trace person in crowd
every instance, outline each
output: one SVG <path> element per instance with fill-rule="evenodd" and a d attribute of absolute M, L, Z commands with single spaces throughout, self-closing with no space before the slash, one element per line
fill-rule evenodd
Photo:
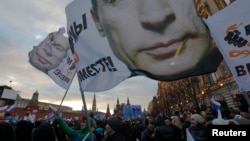
<path fill-rule="evenodd" d="M 41 125 L 36 128 L 33 132 L 33 137 L 32 135 L 33 140 L 31 141 L 57 141 L 56 135 L 55 131 L 51 125 L 47 123 L 42 123 Z"/>
<path fill-rule="evenodd" d="M 104 140 L 107 141 L 126 141 L 124 136 L 123 133 L 123 124 L 122 119 L 116 116 L 112 116 L 107 119 L 107 123 L 105 127 L 105 130 L 106 134 Z"/>
<path fill-rule="evenodd" d="M 152 116 L 147 116 L 145 119 L 144 123 L 144 127 L 147 127 L 147 124 L 151 122 L 154 123 L 155 121 L 154 117 Z"/>
<path fill-rule="evenodd" d="M 60 128 L 60 126 L 57 120 L 54 120 L 52 125 L 54 128 L 56 135 L 58 141 L 70 141 L 70 139 L 63 130 L 64 129 Z"/>
<path fill-rule="evenodd" d="M 175 125 L 181 130 L 182 128 L 182 123 L 180 117 L 179 111 L 175 111 L 173 116 L 170 118 L 172 118 L 172 122 L 171 123 Z"/>
<path fill-rule="evenodd" d="M 205 123 L 206 121 L 206 119 L 207 115 L 205 110 L 201 110 L 203 111 L 200 111 L 200 115 L 201 115 Z"/>
<path fill-rule="evenodd" d="M 190 133 L 194 139 L 196 141 L 207 141 L 207 136 L 206 132 L 207 134 L 206 128 L 204 124 L 204 121 L 201 115 L 197 114 L 192 114 L 190 121 L 190 125 L 188 129 Z"/>
<path fill-rule="evenodd" d="M 95 134 L 97 141 L 102 141 L 104 136 L 104 129 L 102 127 L 98 127 L 92 132 Z"/>
<path fill-rule="evenodd" d="M 248 104 L 241 104 L 239 107 L 239 112 L 242 117 L 250 120 L 250 113 L 249 108 L 250 108 Z"/>
<path fill-rule="evenodd" d="M 15 130 L 13 125 L 7 122 L 0 122 L 0 140 L 3 141 L 15 141 Z"/>
<path fill-rule="evenodd" d="M 142 133 L 141 137 L 141 141 L 154 141 L 153 135 L 154 131 L 155 125 L 153 122 L 149 122 L 147 125 L 146 129 L 144 129 L 144 131 Z"/>
<path fill-rule="evenodd" d="M 151 78 L 161 80 L 174 80 L 186 77 L 215 71 L 223 58 L 217 48 L 212 46 L 212 39 L 209 30 L 197 14 L 195 0 L 156 0 L 152 1 L 146 0 L 120 0 L 116 1 L 98 0 L 92 0 L 92 4 L 91 13 L 97 29 L 101 37 L 107 37 L 110 46 L 116 57 L 126 64 L 129 69 L 133 71 L 135 75 L 139 75 L 143 74 Z"/>
<path fill-rule="evenodd" d="M 16 141 L 32 141 L 32 133 L 34 128 L 34 124 L 31 122 L 27 120 L 21 120 L 17 122 L 15 126 L 15 131 Z"/>
<path fill-rule="evenodd" d="M 134 122 L 133 127 L 133 131 L 135 134 L 137 140 L 141 140 L 141 134 L 144 129 L 143 124 L 142 126 L 142 121 L 138 119 L 135 119 Z"/>
<path fill-rule="evenodd" d="M 133 133 L 133 124 L 130 120 L 127 120 L 123 121 L 123 135 L 125 136 L 125 140 L 128 141 L 136 141 L 136 135 L 134 131 Z"/>
<path fill-rule="evenodd" d="M 182 139 L 185 140 L 186 138 L 186 129 L 189 128 L 190 124 L 190 123 L 192 112 L 191 110 L 188 110 L 184 111 L 183 115 L 184 121 L 182 123 Z"/>
<path fill-rule="evenodd" d="M 90 117 L 89 116 L 87 121 L 87 116 L 83 116 L 81 120 L 80 121 L 80 128 L 82 129 L 78 130 L 75 130 L 67 125 L 63 118 L 57 118 L 56 121 L 59 125 L 60 127 L 65 133 L 67 135 L 71 138 L 72 141 L 96 141 L 96 137 L 95 134 L 92 133 L 92 130 L 89 130 L 88 126 L 88 122 L 89 119 L 90 127 L 91 129 L 93 126 L 93 119 Z"/>
<path fill-rule="evenodd" d="M 167 141 L 169 140 L 174 141 L 178 141 L 175 135 L 173 128 L 170 127 L 166 125 L 164 116 L 162 115 L 158 115 L 155 120 L 155 123 L 156 127 L 155 125 L 154 136 L 154 141 Z M 181 136 L 182 135 L 179 135 L 179 139 Z"/>
<path fill-rule="evenodd" d="M 182 137 L 182 132 L 181 132 L 182 130 L 177 126 L 172 123 L 172 118 L 168 117 L 167 118 L 166 116 L 164 121 L 169 130 L 169 139 L 173 141 L 181 141 Z"/>

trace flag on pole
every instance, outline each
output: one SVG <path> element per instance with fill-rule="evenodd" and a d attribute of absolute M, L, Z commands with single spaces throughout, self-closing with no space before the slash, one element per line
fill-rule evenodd
<path fill-rule="evenodd" d="M 12 116 L 16 114 L 16 105 L 14 104 L 10 106 L 6 111 Z"/>
<path fill-rule="evenodd" d="M 202 41 L 201 45 L 207 45 L 204 52 L 198 55 L 204 54 L 203 57 L 194 58 L 193 54 L 183 53 L 186 47 L 186 42 L 180 43 L 180 47 L 173 53 L 171 48 L 169 53 L 165 46 L 168 46 L 172 39 L 168 41 L 169 34 L 162 36 L 164 37 L 157 38 L 162 34 L 161 30 L 156 30 L 160 32 L 152 35 L 145 35 L 143 31 L 139 30 L 145 28 L 143 25 L 141 26 L 131 28 L 130 26 L 124 25 L 128 29 L 123 29 L 122 32 L 131 30 L 125 35 L 119 33 L 120 27 L 114 27 L 103 21 L 98 21 L 104 19 L 102 16 L 96 15 L 95 7 L 90 0 L 74 0 L 66 6 L 67 29 L 68 31 L 70 44 L 73 54 L 79 57 L 79 60 L 76 64 L 78 80 L 82 90 L 90 92 L 96 92 L 108 90 L 114 87 L 124 80 L 133 76 L 146 76 L 153 79 L 160 80 L 175 80 L 190 76 L 193 76 L 215 72 L 223 58 L 218 50 L 210 45 L 210 35 L 202 21 L 198 16 L 194 17 L 190 17 L 200 22 L 199 26 L 204 26 L 206 36 L 208 39 Z M 126 22 L 125 18 L 132 19 L 129 14 L 120 15 L 110 12 L 108 17 L 122 17 L 119 19 L 111 19 L 112 23 L 117 24 Z M 179 58 L 178 65 L 173 65 L 177 63 L 174 60 L 166 64 L 158 63 L 159 58 L 172 58 L 168 56 L 172 56 L 175 58 Z M 155 28 L 166 27 L 173 21 L 164 21 L 167 19 L 163 19 L 163 23 L 151 26 Z M 190 63 L 185 59 L 187 55 L 191 58 L 187 59 L 191 62 L 196 62 L 195 65 L 176 71 L 181 66 L 185 66 Z M 192 12 L 196 12 L 194 3 L 191 2 L 187 2 Z M 185 31 L 185 33 L 180 33 L 178 34 L 184 37 L 178 37 L 180 39 L 191 35 L 184 35 L 190 32 Z M 181 30 L 177 27 L 169 31 L 175 33 L 177 33 Z M 115 31 L 114 35 L 118 35 L 114 39 L 110 39 L 107 34 L 113 35 L 113 31 Z M 114 40 L 118 40 L 123 45 L 114 45 Z M 127 50 L 121 47 L 130 48 L 133 46 L 140 46 L 137 48 L 129 49 Z M 172 55 L 178 56 L 180 54 L 186 54 L 182 57 L 175 57 Z M 134 33 L 136 38 L 126 39 L 133 35 Z M 138 20 L 139 22 L 134 25 L 141 25 L 140 20 Z M 116 50 L 113 48 L 122 48 L 121 50 Z M 140 52 L 145 52 L 144 55 L 140 55 Z M 100 27 L 112 27 L 110 29 Z M 198 46 L 199 50 L 204 47 Z M 154 17 L 151 19 L 158 19 L 158 17 Z M 153 50 L 156 50 L 149 53 L 149 50 Z M 103 38 L 106 34 L 108 38 Z M 142 38 L 144 36 L 150 38 Z M 165 53 L 161 53 L 164 49 Z M 167 71 L 165 70 L 171 68 L 173 68 Z M 161 27 L 154 27 L 159 25 Z M 157 35 L 156 38 L 152 36 Z M 128 50 L 135 50 L 131 52 Z M 118 5 L 115 9 L 118 9 Z M 164 38 L 167 41 L 163 41 Z M 174 71 L 171 74 L 170 71 Z"/>
<path fill-rule="evenodd" d="M 49 105 L 49 112 L 51 113 L 52 112 L 56 112 L 57 110 L 57 108 L 51 105 Z"/>
<path fill-rule="evenodd" d="M 250 91 L 250 62 L 249 58 L 250 52 L 250 16 L 249 18 L 250 8 L 249 10 L 250 0 L 237 0 L 228 6 L 207 19 L 203 19 L 208 26 L 210 30 L 212 36 L 214 40 L 217 44 L 219 49 L 223 56 L 225 61 L 229 67 L 230 71 L 231 71 L 234 78 L 239 87 L 241 92 Z"/>
<path fill-rule="evenodd" d="M 218 116 L 217 117 L 218 119 L 222 119 L 221 106 L 221 105 L 218 101 L 217 102 L 214 98 L 213 96 L 211 100 L 213 109 L 217 111 Z"/>
<path fill-rule="evenodd" d="M 213 109 L 217 110 L 221 110 L 221 105 L 218 101 L 217 102 L 214 98 L 213 96 L 211 100 L 212 102 Z"/>
<path fill-rule="evenodd" d="M 68 38 L 64 36 L 65 31 L 65 27 L 60 27 L 58 31 L 49 33 L 47 37 L 31 50 L 28 55 L 30 64 L 37 69 L 45 73 L 56 83 L 60 86 L 65 89 L 68 89 L 70 86 L 75 74 L 75 68 L 74 64 L 75 60 L 72 53 L 70 49 Z"/>
<path fill-rule="evenodd" d="M 8 109 L 8 105 L 4 105 L 6 106 L 0 107 L 0 117 L 4 117 L 5 115 L 6 110 Z"/>
<path fill-rule="evenodd" d="M 118 60 L 112 52 L 108 44 L 107 40 L 101 38 L 96 30 L 95 25 L 93 21 L 88 19 L 91 19 L 90 9 L 85 8 L 84 5 L 91 5 L 91 1 L 81 0 L 75 0 L 66 6 L 67 28 L 69 36 L 70 46 L 74 56 L 77 56 L 78 60 L 75 64 L 76 65 L 78 80 L 81 88 L 85 91 L 92 92 L 96 92 L 108 90 L 114 87 L 122 81 L 130 77 L 131 73 L 128 69 L 125 64 Z M 100 37 L 97 40 L 96 37 Z"/>
<path fill-rule="evenodd" d="M 55 119 L 56 115 L 57 108 L 51 105 L 49 105 L 49 111 L 48 109 L 49 112 L 47 116 L 47 120 L 49 120 L 51 122 Z"/>
<path fill-rule="evenodd" d="M 188 128 L 186 128 L 187 141 L 195 141 Z"/>

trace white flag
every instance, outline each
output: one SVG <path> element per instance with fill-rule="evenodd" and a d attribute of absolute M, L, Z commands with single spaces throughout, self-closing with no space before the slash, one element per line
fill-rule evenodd
<path fill-rule="evenodd" d="M 186 128 L 186 131 L 187 141 L 195 141 L 188 128 Z"/>
<path fill-rule="evenodd" d="M 0 113 L 3 112 L 4 112 L 8 109 L 8 105 L 4 105 L 6 106 L 0 107 Z"/>
<path fill-rule="evenodd" d="M 114 87 L 122 81 L 128 78 L 132 74 L 128 69 L 125 64 L 124 64 L 115 57 L 108 45 L 108 42 L 100 37 L 94 26 L 95 25 L 91 19 L 90 10 L 85 8 L 84 5 L 91 5 L 91 1 L 84 0 L 75 0 L 66 6 L 67 28 L 69 36 L 70 44 L 73 53 L 76 59 L 76 66 L 78 79 L 80 86 L 84 91 L 95 92 L 108 90 Z"/>
<path fill-rule="evenodd" d="M 212 35 L 220 50 L 234 77 L 234 78 L 238 85 L 241 91 L 250 91 L 250 58 L 249 60 L 250 52 L 250 15 L 249 17 L 250 10 L 249 6 L 250 2 L 249 0 L 237 0 L 230 5 L 204 21 L 208 26 Z"/>
<path fill-rule="evenodd" d="M 39 70 L 45 73 L 50 77 L 60 86 L 65 89 L 68 89 L 74 77 L 75 72 L 74 59 L 72 53 L 70 49 L 68 38 L 63 35 L 65 33 L 65 29 L 63 27 L 58 30 L 58 31 L 50 33 L 48 35 L 38 46 L 34 46 L 34 47 L 29 53 L 29 60 L 30 64 Z"/>

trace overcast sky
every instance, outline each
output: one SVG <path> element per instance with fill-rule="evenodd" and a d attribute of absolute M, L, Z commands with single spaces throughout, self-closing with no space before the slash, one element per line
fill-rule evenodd
<path fill-rule="evenodd" d="M 28 61 L 28 53 L 33 47 L 39 43 L 46 37 L 48 33 L 56 31 L 61 27 L 66 27 L 65 6 L 73 0 L 23 0 L 19 1 L 15 0 L 1 0 L 0 11 L 0 54 L 0 85 L 11 85 L 12 88 L 18 91 L 21 97 L 31 99 L 32 95 L 37 90 L 39 94 L 39 101 L 44 102 L 49 102 L 55 104 L 60 104 L 66 90 L 57 85 L 49 76 L 30 65 Z M 126 103 L 128 96 L 132 105 L 141 105 L 142 109 L 147 108 L 148 104 L 153 98 L 156 95 L 158 82 L 154 80 L 144 77 L 134 77 L 124 81 L 114 88 L 110 90 L 96 93 L 97 109 L 106 112 L 107 104 L 109 104 L 112 113 L 118 97 L 120 102 L 121 103 Z M 80 110 L 83 104 L 77 80 L 75 77 L 63 103 L 63 105 L 72 107 L 75 110 Z M 88 109 L 91 109 L 94 93 L 85 92 L 85 97 Z M 12 79 L 12 83 L 8 82 Z"/>

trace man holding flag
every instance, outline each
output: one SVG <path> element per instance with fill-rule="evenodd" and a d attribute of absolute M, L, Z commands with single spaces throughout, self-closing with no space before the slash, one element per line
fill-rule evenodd
<path fill-rule="evenodd" d="M 89 127 L 93 127 L 94 125 L 93 119 L 89 117 L 88 118 L 87 120 L 87 116 L 85 116 L 80 119 L 80 130 L 76 130 L 68 126 L 63 118 L 58 118 L 54 121 L 57 122 L 60 126 L 60 127 L 64 132 L 66 134 L 70 137 L 72 141 L 96 141 L 96 137 L 95 134 L 93 134 L 91 130 L 89 130 L 88 125 L 88 123 L 89 123 L 90 123 Z M 88 120 L 89 118 L 89 122 L 88 122 Z"/>

